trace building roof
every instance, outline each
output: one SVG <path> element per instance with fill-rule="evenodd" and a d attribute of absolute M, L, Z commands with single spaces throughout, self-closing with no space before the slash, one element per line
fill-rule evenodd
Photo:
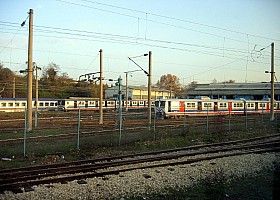
<path fill-rule="evenodd" d="M 188 95 L 270 95 L 271 84 L 266 82 L 262 82 L 258 83 L 227 83 L 207 84 L 198 84 L 192 89 L 188 91 Z M 280 83 L 276 82 L 274 85 L 275 89 L 275 95 L 280 95 Z"/>
<path fill-rule="evenodd" d="M 129 89 L 136 90 L 143 90 L 147 91 L 148 89 L 148 87 L 144 86 L 128 86 Z M 170 92 L 169 90 L 157 88 L 158 87 L 152 87 L 152 91 L 168 92 Z M 114 86 L 112 87 L 105 89 L 107 90 L 114 90 L 118 89 L 118 86 Z M 122 86 L 122 89 L 125 89 L 125 86 Z"/>

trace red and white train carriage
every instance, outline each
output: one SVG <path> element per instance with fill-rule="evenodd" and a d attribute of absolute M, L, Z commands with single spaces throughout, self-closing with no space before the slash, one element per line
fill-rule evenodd
<path fill-rule="evenodd" d="M 159 99 L 155 101 L 155 105 L 156 111 L 164 115 L 164 117 L 173 117 L 186 115 L 189 116 L 216 115 L 241 114 L 266 113 L 270 112 L 270 100 L 247 100 L 243 99 L 237 100 L 228 100 L 222 99 L 216 100 L 207 98 L 205 99 Z M 280 112 L 280 102 L 275 100 L 274 107 L 274 112 Z"/>

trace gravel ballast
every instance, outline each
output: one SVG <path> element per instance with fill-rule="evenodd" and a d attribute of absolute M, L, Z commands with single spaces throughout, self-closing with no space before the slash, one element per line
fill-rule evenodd
<path fill-rule="evenodd" d="M 103 177 L 93 178 L 77 181 L 73 181 L 66 184 L 58 184 L 42 185 L 33 187 L 34 191 L 19 193 L 15 194 L 10 191 L 6 191 L 4 194 L 0 194 L 0 199 L 6 200 L 11 199 L 96 199 L 124 199 L 127 197 L 139 196 L 146 197 L 153 193 L 159 193 L 163 192 L 168 188 L 178 189 L 179 188 L 193 187 L 198 183 L 203 180 L 210 177 L 221 176 L 228 182 L 233 181 L 239 178 L 258 175 L 262 170 L 267 169 L 273 170 L 275 163 L 279 163 L 280 153 L 265 153 L 263 154 L 251 154 L 222 158 L 190 164 L 174 166 L 135 170 L 121 173 L 117 175 L 110 175 Z"/>

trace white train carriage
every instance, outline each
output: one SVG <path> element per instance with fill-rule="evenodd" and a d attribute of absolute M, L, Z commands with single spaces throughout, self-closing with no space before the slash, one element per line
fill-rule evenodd
<path fill-rule="evenodd" d="M 24 98 L 0 98 L 0 112 L 22 112 L 26 110 L 27 108 L 27 100 Z M 39 99 L 38 104 L 38 110 L 40 111 L 47 110 L 45 111 L 57 110 L 57 100 L 53 99 L 49 99 L 45 98 L 47 99 Z M 34 98 L 32 101 L 32 109 L 36 109 L 36 101 Z"/>
<path fill-rule="evenodd" d="M 72 99 L 71 97 L 71 99 L 67 99 L 61 100 L 58 101 L 58 109 L 61 110 L 67 111 L 76 110 L 80 110 L 78 109 L 85 110 L 98 110 L 99 105 L 99 101 L 97 99 L 93 99 L 77 98 Z"/>
<path fill-rule="evenodd" d="M 53 99 L 39 99 L 38 102 L 38 110 L 41 111 L 45 110 L 48 111 L 57 111 L 57 109 L 58 103 L 57 105 L 57 100 Z M 36 108 L 36 102 L 37 101 L 33 100 L 33 109 Z"/>
<path fill-rule="evenodd" d="M 26 99 L 12 98 L 1 98 L 0 101 L 0 111 L 3 112 L 18 112 L 25 111 L 26 107 L 27 107 L 27 103 Z"/>

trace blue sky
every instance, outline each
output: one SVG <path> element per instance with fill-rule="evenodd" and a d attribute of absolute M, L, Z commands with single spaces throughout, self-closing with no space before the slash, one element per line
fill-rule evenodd
<path fill-rule="evenodd" d="M 163 0 L 102 0 L 51 0 L 47 1 L 33 0 L 20 1 L 16 0 L 0 0 L 0 62 L 15 72 L 26 68 L 28 39 L 28 20 L 24 27 L 19 26 L 26 18 L 31 7 L 34 11 L 34 45 L 33 60 L 41 67 L 47 66 L 51 61 L 59 65 L 61 74 L 65 72 L 72 78 L 76 79 L 83 74 L 99 71 L 99 50 L 103 48 L 103 67 L 105 79 L 111 78 L 116 79 L 120 76 L 125 77 L 124 72 L 139 69 L 136 65 L 129 61 L 128 57 L 139 56 L 152 50 L 152 83 L 156 83 L 162 75 L 169 73 L 178 76 L 181 84 L 187 84 L 194 80 L 200 83 L 210 83 L 215 79 L 219 82 L 232 79 L 238 82 L 252 82 L 269 81 L 271 77 L 263 72 L 270 69 L 270 46 L 273 41 L 275 45 L 275 66 L 276 76 L 279 77 L 280 43 L 280 0 L 232 0 L 228 1 L 220 0 L 175 0 L 171 1 Z M 147 76 L 142 72 L 134 72 L 129 79 L 129 85 L 147 85 Z M 133 60 L 148 72 L 148 57 L 138 57 Z"/>

